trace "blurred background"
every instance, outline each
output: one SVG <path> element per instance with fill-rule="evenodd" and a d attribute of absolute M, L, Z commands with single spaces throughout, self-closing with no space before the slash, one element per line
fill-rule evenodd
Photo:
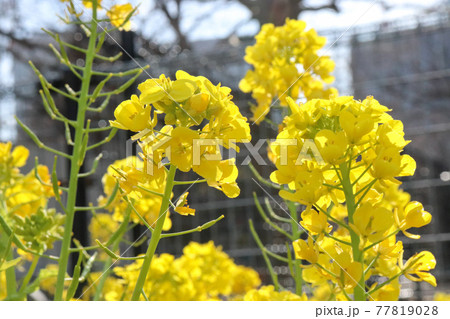
<path fill-rule="evenodd" d="M 412 140 L 405 150 L 418 162 L 415 176 L 405 180 L 403 187 L 433 215 L 432 223 L 420 230 L 422 239 L 414 241 L 400 237 L 405 246 L 405 258 L 420 250 L 430 250 L 437 257 L 437 266 L 433 273 L 437 278 L 439 291 L 449 291 L 450 275 L 450 164 L 450 0 L 399 0 L 393 1 L 345 0 L 150 0 L 141 2 L 138 15 L 133 20 L 132 32 L 115 32 L 105 39 L 104 53 L 111 55 L 124 51 L 121 61 L 114 64 L 114 71 L 150 64 L 148 73 L 155 78 L 162 73 L 172 77 L 179 68 L 195 75 L 204 75 L 212 81 L 232 88 L 235 102 L 245 116 L 250 117 L 249 103 L 252 99 L 238 90 L 238 83 L 249 67 L 244 61 L 245 47 L 254 43 L 253 37 L 264 22 L 282 25 L 287 17 L 303 19 L 321 35 L 328 38 L 323 55 L 330 55 L 336 63 L 335 84 L 341 95 L 353 95 L 357 100 L 372 95 L 383 104 L 393 109 L 392 116 L 403 121 L 407 138 Z M 16 124 L 14 115 L 18 115 L 47 145 L 65 150 L 64 128 L 50 119 L 44 111 L 38 94 L 39 82 L 27 63 L 31 60 L 55 86 L 63 88 L 66 83 L 75 88 L 79 85 L 68 69 L 57 62 L 48 46 L 51 39 L 39 28 L 44 27 L 61 33 L 64 40 L 81 46 L 87 40 L 81 30 L 64 25 L 56 15 L 63 15 L 64 4 L 57 0 L 0 0 L 0 142 L 9 141 L 31 148 L 31 157 L 39 155 L 40 163 L 52 166 L 53 156 L 38 149 Z M 252 218 L 263 242 L 272 252 L 285 253 L 284 238 L 262 221 L 254 206 L 253 191 L 262 199 L 265 193 L 254 183 L 249 166 L 243 166 L 238 180 L 242 194 L 236 199 L 228 199 L 219 192 L 200 184 L 190 190 L 190 205 L 198 211 L 195 217 L 173 216 L 173 232 L 191 228 L 224 214 L 226 218 L 208 230 L 188 236 L 163 239 L 157 251 L 180 255 L 182 247 L 192 240 L 202 242 L 213 240 L 239 263 L 254 267 L 267 284 L 270 280 L 262 256 L 249 231 L 248 220 Z M 126 156 L 127 133 L 122 131 L 102 149 L 103 157 L 96 174 L 81 181 L 78 205 L 95 203 L 102 192 L 101 177 L 111 163 Z M 406 281 L 401 290 L 401 299 L 431 299 L 435 291 L 429 284 Z M 136 91 L 136 86 L 110 102 L 110 106 L 101 116 L 93 115 L 91 127 L 104 127 L 112 117 L 114 108 Z M 73 234 L 85 245 L 91 242 L 87 229 L 90 220 L 87 214 L 78 213 Z M 275 138 L 276 132 L 266 123 L 251 126 L 253 138 Z M 280 276 L 280 283 L 286 287 L 292 286 L 288 267 L 275 264 L 275 270 Z M 56 101 L 69 117 L 75 115 L 74 104 L 55 96 Z M 61 160 L 58 168 L 62 185 L 67 184 L 68 166 Z M 84 61 L 72 51 L 70 59 L 82 67 Z M 266 166 L 257 168 L 267 178 L 273 167 Z M 236 161 L 241 164 L 249 153 L 243 148 Z M 145 229 L 135 228 L 130 240 L 139 237 Z M 100 70 L 110 70 L 112 65 L 99 63 L 95 67 Z M 145 249 L 141 246 L 130 249 L 130 255 L 141 253 Z M 90 163 L 99 153 L 91 153 L 86 162 Z M 278 214 L 284 214 L 277 204 L 272 204 Z M 259 151 L 264 158 L 266 151 L 266 144 Z M 144 73 L 136 85 L 150 76 Z M 128 1 L 137 6 L 139 1 Z M 31 158 L 28 169 L 33 167 Z M 105 136 L 97 136 L 99 142 Z"/>

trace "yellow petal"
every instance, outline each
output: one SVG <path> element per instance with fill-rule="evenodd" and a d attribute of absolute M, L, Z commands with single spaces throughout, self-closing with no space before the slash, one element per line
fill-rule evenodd
<path fill-rule="evenodd" d="M 26 147 L 22 146 L 19 146 L 15 147 L 12 153 L 13 161 L 13 165 L 16 167 L 21 167 L 25 165 L 29 155 L 29 151 Z"/>
<path fill-rule="evenodd" d="M 223 193 L 228 197 L 230 198 L 234 198 L 238 197 L 240 193 L 240 189 L 237 184 L 238 183 L 230 183 L 226 184 L 223 184 L 221 185 Z"/>
<path fill-rule="evenodd" d="M 186 100 L 188 99 L 193 95 L 197 88 L 197 84 L 194 82 L 190 80 L 186 79 L 179 79 L 181 80 L 177 80 L 172 83 L 172 87 L 169 94 L 169 97 L 173 100 L 177 102 L 181 102 Z"/>
<path fill-rule="evenodd" d="M 193 109 L 198 112 L 204 112 L 207 108 L 209 103 L 210 97 L 208 94 L 204 93 L 198 93 L 200 94 L 193 95 L 190 99 L 190 104 Z"/>

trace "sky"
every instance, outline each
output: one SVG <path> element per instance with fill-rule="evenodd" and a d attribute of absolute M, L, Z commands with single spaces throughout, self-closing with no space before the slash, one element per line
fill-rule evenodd
<path fill-rule="evenodd" d="M 344 31 L 350 28 L 357 28 L 366 25 L 392 21 L 409 21 L 431 10 L 435 10 L 445 1 L 449 4 L 449 0 L 384 0 L 393 7 L 388 10 L 384 9 L 379 0 L 342 0 L 338 3 L 341 10 L 339 13 L 329 10 L 305 12 L 299 17 L 307 22 L 308 27 L 316 28 L 319 33 L 332 30 Z M 236 1 L 229 1 L 223 0 L 209 1 L 185 0 L 182 7 L 182 28 L 190 41 L 226 38 L 238 25 L 237 36 L 253 36 L 260 30 L 259 22 L 252 20 L 248 21 L 250 17 L 250 13 L 247 8 Z M 61 31 L 67 27 L 56 16 L 63 13 L 65 5 L 58 0 L 18 0 L 11 2 L 16 4 L 16 15 L 0 14 L 0 26 L 5 32 L 19 25 L 23 36 L 29 36 L 37 32 L 43 27 L 54 29 Z M 139 14 L 134 19 L 134 28 L 144 36 L 160 44 L 173 42 L 176 38 L 165 17 L 162 13 L 154 10 L 154 0 L 128 0 L 134 5 L 139 5 Z M 13 116 L 15 107 L 13 96 L 0 96 L 0 140 L 12 138 L 14 134 L 10 124 L 4 124 L 14 122 Z M 11 56 L 0 53 L 0 86 L 7 87 L 13 85 L 14 81 Z M 103 6 L 108 7 L 113 3 L 125 3 L 127 0 L 103 0 Z M 307 0 L 306 5 L 318 5 L 328 0 Z M 77 3 L 81 6 L 81 0 L 73 0 Z M 169 6 L 169 10 L 175 10 L 173 6 Z"/>
<path fill-rule="evenodd" d="M 341 12 L 337 13 L 331 10 L 325 10 L 305 12 L 299 17 L 306 21 L 307 25 L 320 31 L 334 29 L 345 29 L 351 26 L 356 26 L 410 18 L 422 14 L 426 11 L 436 7 L 445 0 L 383 0 L 393 8 L 385 10 L 378 0 L 342 0 L 338 2 Z M 192 41 L 227 37 L 237 25 L 241 24 L 237 35 L 248 36 L 256 34 L 261 26 L 255 21 L 244 22 L 249 19 L 250 13 L 247 8 L 236 1 L 219 0 L 211 1 L 184 0 L 182 7 L 182 29 L 187 32 L 188 38 Z M 19 20 L 23 29 L 32 32 L 38 30 L 43 26 L 61 29 L 65 26 L 57 19 L 56 14 L 61 14 L 64 6 L 59 0 L 16 0 L 19 13 Z M 130 2 L 134 5 L 140 5 L 139 10 L 141 14 L 136 17 L 134 25 L 143 35 L 152 36 L 156 41 L 161 43 L 174 41 L 175 35 L 167 23 L 165 16 L 160 12 L 153 10 L 155 0 L 103 0 L 105 7 L 112 3 L 121 3 Z M 306 4 L 317 5 L 328 2 L 326 0 L 307 0 Z M 3 18 L 2 27 L 7 29 L 10 22 Z M 75 2 L 81 3 L 81 0 L 75 0 Z M 175 7 L 169 5 L 169 10 Z"/>

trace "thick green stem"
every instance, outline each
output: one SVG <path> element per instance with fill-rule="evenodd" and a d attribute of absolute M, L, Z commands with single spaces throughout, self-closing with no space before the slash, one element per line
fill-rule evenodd
<path fill-rule="evenodd" d="M 58 275 L 57 277 L 56 290 L 54 298 L 57 301 L 63 301 L 64 282 L 70 253 L 70 247 L 72 236 L 72 232 L 76 201 L 79 173 L 82 162 L 85 156 L 86 150 L 83 145 L 85 127 L 85 117 L 88 104 L 88 96 L 92 73 L 92 66 L 95 54 L 95 50 L 97 37 L 97 1 L 92 1 L 92 18 L 90 28 L 90 35 L 88 48 L 86 52 L 86 58 L 82 81 L 81 92 L 78 100 L 77 119 L 75 127 L 75 137 L 71 161 L 71 165 L 68 195 L 66 207 L 66 215 L 64 235 L 61 247 Z"/>
<path fill-rule="evenodd" d="M 6 280 L 7 296 L 11 296 L 16 293 L 16 282 L 15 267 L 10 267 L 5 271 L 6 275 Z M 13 250 L 10 246 L 10 250 L 6 257 L 6 261 L 10 261 L 13 260 Z"/>
<path fill-rule="evenodd" d="M 353 187 L 350 178 L 350 170 L 346 163 L 342 163 L 339 168 L 341 172 L 342 176 L 342 185 L 344 192 L 348 214 L 348 220 L 349 224 L 353 224 L 353 216 L 357 207 L 355 203 L 355 196 L 353 192 Z M 364 254 L 362 249 L 360 249 L 360 238 L 354 231 L 350 229 L 351 243 L 354 261 L 360 263 L 362 268 L 361 274 L 365 273 L 364 272 Z M 364 275 L 362 275 L 354 289 L 354 301 L 365 301 L 366 299 L 365 282 Z"/>
<path fill-rule="evenodd" d="M 298 223 L 299 220 L 295 203 L 286 200 L 288 206 L 291 217 L 291 221 L 292 235 L 294 241 L 300 238 L 302 232 L 299 228 Z M 302 295 L 302 287 L 303 281 L 302 276 L 301 259 L 294 259 L 294 278 L 296 286 L 296 294 Z"/>
<path fill-rule="evenodd" d="M 170 199 L 172 192 L 174 184 L 174 180 L 176 171 L 176 167 L 171 164 L 166 181 L 166 184 L 159 214 L 155 227 L 153 231 L 149 245 L 145 256 L 144 261 L 137 280 L 136 285 L 133 292 L 131 300 L 135 301 L 139 300 L 145 282 L 147 277 L 148 272 L 150 268 L 151 262 L 155 252 L 160 239 L 162 230 L 167 214 L 167 210 L 169 209 Z"/>

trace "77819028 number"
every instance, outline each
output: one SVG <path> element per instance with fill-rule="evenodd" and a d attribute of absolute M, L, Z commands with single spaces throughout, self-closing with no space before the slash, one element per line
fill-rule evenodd
<path fill-rule="evenodd" d="M 384 305 L 386 306 L 377 306 L 377 315 L 403 315 L 401 316 L 410 315 L 426 315 L 424 316 L 431 315 L 438 315 L 438 306 L 419 306 L 421 305 L 415 306 L 390 306 Z"/>

